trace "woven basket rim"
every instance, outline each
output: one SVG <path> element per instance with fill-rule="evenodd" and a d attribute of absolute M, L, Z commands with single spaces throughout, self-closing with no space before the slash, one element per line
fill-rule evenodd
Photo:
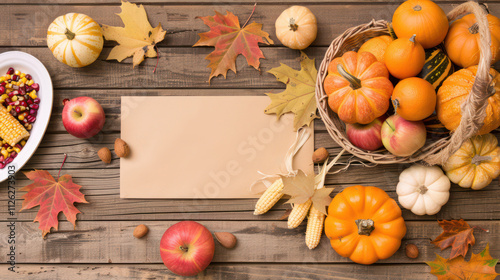
<path fill-rule="evenodd" d="M 318 70 L 315 93 L 319 114 L 325 125 L 328 132 L 332 139 L 344 149 L 357 157 L 368 161 L 377 164 L 410 163 L 421 162 L 428 165 L 443 164 L 449 156 L 457 150 L 468 139 L 460 139 L 453 133 L 434 142 L 425 144 L 424 147 L 411 156 L 403 157 L 392 155 L 387 150 L 367 151 L 357 147 L 351 144 L 346 135 L 343 122 L 338 118 L 337 114 L 332 112 L 328 105 L 327 96 L 323 88 L 323 83 L 328 73 L 327 68 L 332 59 L 339 56 L 339 52 L 346 39 L 352 38 L 355 36 L 365 36 L 365 33 L 379 33 L 380 35 L 389 33 L 388 27 L 389 23 L 384 20 L 373 20 L 368 23 L 352 27 L 348 29 L 342 34 L 333 40 L 326 52 L 324 57 Z M 478 17 L 477 10 L 471 11 L 471 8 L 476 9 L 475 5 L 480 6 L 476 3 L 468 2 L 457 7 L 447 15 L 453 19 L 460 15 L 473 12 Z M 486 52 L 481 54 L 480 67 L 485 68 L 485 63 L 487 63 L 488 70 L 491 63 L 491 53 L 488 48 Z M 481 14 L 483 20 L 487 22 L 486 15 Z M 446 151 L 447 155 L 437 157 L 438 154 L 442 154 Z M 491 35 L 487 29 L 487 34 L 491 39 Z M 473 88 L 477 90 L 475 81 Z M 462 120 L 466 117 L 463 113 Z M 486 38 L 481 38 L 483 42 Z M 487 103 L 487 98 L 483 103 Z M 453 142 L 453 147 L 449 144 Z"/>

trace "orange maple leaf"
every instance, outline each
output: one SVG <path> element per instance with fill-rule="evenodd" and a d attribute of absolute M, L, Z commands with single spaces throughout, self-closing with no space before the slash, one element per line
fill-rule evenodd
<path fill-rule="evenodd" d="M 499 275 L 495 271 L 495 267 L 499 259 L 493 259 L 489 252 L 489 245 L 487 245 L 485 249 L 478 254 L 472 254 L 471 259 L 467 262 L 465 261 L 463 256 L 459 256 L 450 260 L 451 259 L 445 259 L 436 254 L 436 259 L 431 262 L 426 262 L 431 268 L 431 273 L 436 276 L 437 276 L 438 280 L 494 280 Z"/>
<path fill-rule="evenodd" d="M 450 260 L 460 255 L 464 257 L 468 250 L 468 245 L 475 245 L 475 239 L 473 235 L 474 228 L 471 227 L 462 219 L 459 220 L 452 220 L 448 221 L 446 220 L 438 221 L 439 225 L 443 228 L 443 232 L 434 240 L 431 243 L 443 250 L 451 246 L 452 247 L 450 255 Z"/>
<path fill-rule="evenodd" d="M 262 31 L 262 24 L 254 22 L 241 28 L 238 19 L 233 13 L 226 11 L 226 16 L 216 11 L 216 16 L 196 17 L 203 20 L 206 25 L 210 27 L 210 31 L 203 33 L 199 33 L 200 39 L 193 47 L 200 46 L 214 46 L 215 50 L 205 57 L 211 62 L 207 67 L 212 69 L 208 82 L 214 77 L 222 75 L 226 78 L 226 74 L 229 69 L 236 73 L 236 59 L 239 54 L 245 56 L 248 64 L 259 70 L 260 62 L 260 58 L 265 58 L 257 43 L 274 44 L 267 32 Z"/>
<path fill-rule="evenodd" d="M 58 230 L 58 214 L 62 211 L 68 220 L 75 226 L 76 219 L 76 215 L 81 212 L 72 204 L 76 202 L 81 203 L 88 203 L 85 199 L 83 194 L 79 191 L 82 186 L 73 183 L 71 175 L 63 175 L 56 181 L 46 170 L 37 170 L 24 173 L 33 183 L 20 189 L 20 191 L 28 191 L 22 198 L 24 199 L 21 210 L 30 209 L 36 206 L 41 205 L 34 222 L 39 222 L 39 229 L 41 229 L 43 237 L 50 232 L 51 228 Z"/>

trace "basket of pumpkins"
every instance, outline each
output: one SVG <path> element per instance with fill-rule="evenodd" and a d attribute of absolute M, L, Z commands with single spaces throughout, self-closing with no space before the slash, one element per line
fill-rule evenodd
<path fill-rule="evenodd" d="M 348 29 L 331 43 L 319 68 L 316 85 L 316 96 L 319 112 L 331 137 L 343 148 L 359 158 L 378 164 L 422 162 L 428 165 L 445 165 L 450 157 L 473 141 L 497 141 L 496 137 L 485 137 L 500 126 L 500 74 L 490 66 L 500 59 L 500 20 L 488 12 L 487 7 L 473 2 L 466 2 L 454 8 L 448 15 L 435 3 L 429 0 L 410 0 L 401 4 L 396 10 L 390 23 L 383 20 L 376 20 Z M 498 142 L 488 145 L 496 148 Z M 481 153 L 475 156 L 481 158 Z"/>

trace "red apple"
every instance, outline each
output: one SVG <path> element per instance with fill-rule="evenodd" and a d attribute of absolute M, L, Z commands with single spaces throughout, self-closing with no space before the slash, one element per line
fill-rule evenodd
<path fill-rule="evenodd" d="M 95 136 L 103 127 L 105 120 L 104 110 L 98 102 L 92 98 L 83 96 L 84 97 L 78 97 L 71 100 L 65 100 L 62 115 L 63 124 L 68 133 L 76 137 L 86 139 Z"/>
<path fill-rule="evenodd" d="M 378 149 L 382 147 L 381 132 L 382 124 L 386 117 L 385 115 L 376 119 L 370 123 L 365 125 L 359 124 L 346 124 L 346 130 L 347 136 L 349 140 L 353 145 L 362 149 L 373 151 Z"/>
<path fill-rule="evenodd" d="M 424 123 L 421 121 L 408 121 L 397 115 L 393 115 L 386 119 L 382 125 L 381 134 L 383 144 L 388 151 L 394 155 L 399 156 L 409 156 L 413 154 L 422 147 L 423 147 L 426 141 L 426 129 Z"/>
<path fill-rule="evenodd" d="M 168 228 L 161 238 L 160 247 L 161 258 L 168 269 L 177 275 L 186 276 L 194 276 L 205 270 L 212 260 L 214 255 L 215 245 L 214 240 L 210 231 L 202 225 L 193 221 L 182 221 Z"/>

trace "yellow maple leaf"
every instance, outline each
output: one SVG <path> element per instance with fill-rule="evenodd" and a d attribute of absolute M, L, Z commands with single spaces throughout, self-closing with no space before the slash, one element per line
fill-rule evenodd
<path fill-rule="evenodd" d="M 157 53 L 154 49 L 155 45 L 164 39 L 166 32 L 162 28 L 160 23 L 154 29 L 149 22 L 143 5 L 138 6 L 128 2 L 122 1 L 121 9 L 121 13 L 117 14 L 122 20 L 124 27 L 118 27 L 102 25 L 102 29 L 105 39 L 115 41 L 119 44 L 113 48 L 107 58 L 107 60 L 117 59 L 119 63 L 128 57 L 133 56 L 133 67 L 140 64 L 146 57 L 156 57 Z"/>
<path fill-rule="evenodd" d="M 263 111 L 267 114 L 276 114 L 279 119 L 282 114 L 290 112 L 295 114 L 294 123 L 294 130 L 297 131 L 301 126 L 308 125 L 317 117 L 316 112 L 317 108 L 315 96 L 315 88 L 317 72 L 314 59 L 310 59 L 301 51 L 301 70 L 297 71 L 284 64 L 268 71 L 276 77 L 278 81 L 286 84 L 286 90 L 280 93 L 275 94 L 271 93 L 266 93 L 271 99 L 271 104 Z"/>

